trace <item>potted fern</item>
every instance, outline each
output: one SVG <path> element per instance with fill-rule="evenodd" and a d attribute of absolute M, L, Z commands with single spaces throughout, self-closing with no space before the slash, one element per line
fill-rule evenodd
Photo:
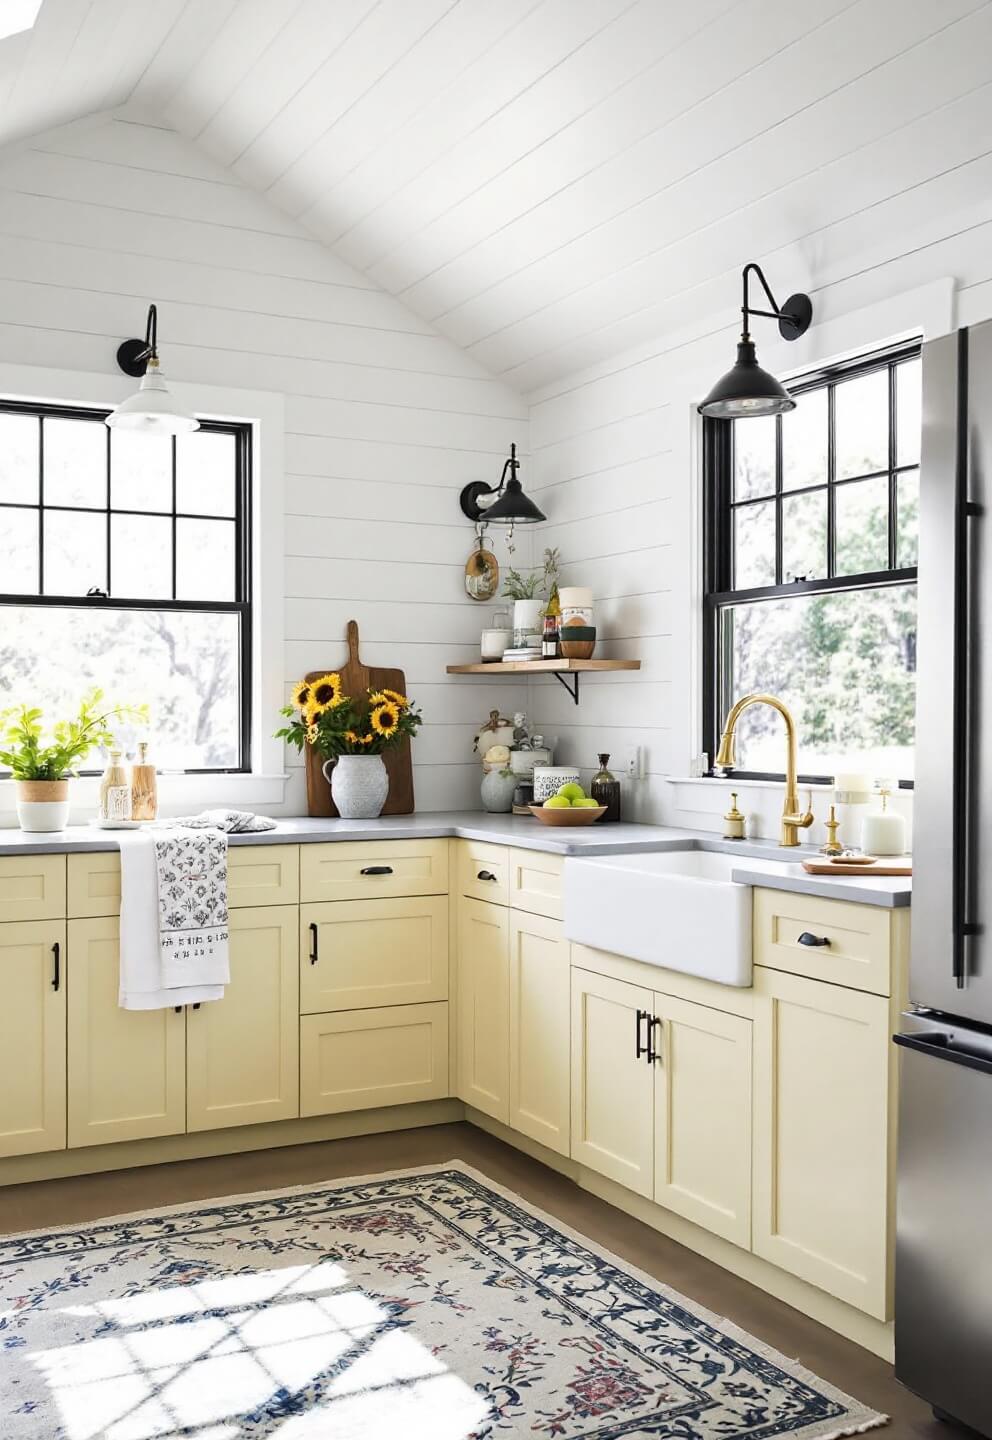
<path fill-rule="evenodd" d="M 89 753 L 98 746 L 109 746 L 113 741 L 112 720 L 147 722 L 147 707 L 105 706 L 103 692 L 93 688 L 81 700 L 77 714 L 72 718 L 55 722 L 48 737 L 44 737 L 42 709 L 24 704 L 0 712 L 0 764 L 9 768 L 15 781 L 17 814 L 20 828 L 28 833 L 64 830 L 69 816 L 69 779 Z"/>

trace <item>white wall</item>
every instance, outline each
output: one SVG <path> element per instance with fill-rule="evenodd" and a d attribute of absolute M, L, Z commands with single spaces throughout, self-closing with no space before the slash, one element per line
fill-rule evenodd
<path fill-rule="evenodd" d="M 577 710 L 547 681 L 532 682 L 531 703 L 543 728 L 563 737 L 559 755 L 590 773 L 598 749 L 628 753 L 643 745 L 648 778 L 626 786 L 626 812 L 631 818 L 718 828 L 730 787 L 725 781 L 685 783 L 700 748 L 698 434 L 695 404 L 734 358 L 739 299 L 730 291 L 720 317 L 704 314 L 686 328 L 531 394 L 531 442 L 538 501 L 550 518 L 536 542 L 561 545 L 566 581 L 594 585 L 602 655 L 640 657 L 641 672 L 588 678 Z M 760 360 L 779 375 L 922 328 L 930 336 L 992 316 L 992 197 L 985 158 L 947 172 L 780 252 L 752 255 L 742 234 L 740 259 L 759 258 L 780 297 L 802 288 L 812 293 L 816 322 L 804 340 L 786 346 L 768 321 L 755 322 Z M 756 833 L 774 835 L 782 792 L 748 784 L 741 800 Z M 816 795 L 815 810 L 822 820 L 828 797 Z M 815 844 L 826 838 L 819 823 L 809 834 Z"/>
<path fill-rule="evenodd" d="M 471 753 L 472 735 L 492 707 L 520 704 L 524 687 L 446 677 L 445 664 L 476 658 L 484 610 L 464 596 L 462 576 L 473 533 L 457 508 L 458 489 L 470 479 L 496 479 L 510 440 L 527 453 L 527 410 L 522 400 L 392 298 L 336 258 L 297 225 L 169 129 L 127 109 L 49 132 L 0 155 L 0 362 L 107 374 L 120 338 L 143 331 L 147 302 L 157 301 L 163 370 L 177 381 L 277 392 L 285 396 L 285 476 L 265 474 L 265 484 L 285 485 L 286 603 L 282 665 L 287 684 L 308 669 L 343 661 L 345 621 L 357 618 L 366 662 L 401 667 L 428 721 L 415 745 L 417 805 L 422 810 L 477 805 L 479 772 Z M 302 771 L 291 753 L 291 781 L 282 812 L 305 810 Z"/>

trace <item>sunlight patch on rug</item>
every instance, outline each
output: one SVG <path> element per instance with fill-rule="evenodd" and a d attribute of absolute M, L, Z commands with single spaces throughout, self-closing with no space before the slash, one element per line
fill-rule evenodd
<path fill-rule="evenodd" d="M 188 1206 L 0 1240 L 0 1431 L 7 1440 L 446 1440 L 487 1440 L 526 1435 L 535 1440 L 618 1440 L 648 1435 L 683 1440 L 834 1440 L 886 1423 L 876 1413 L 468 1169 L 453 1165 Z"/>

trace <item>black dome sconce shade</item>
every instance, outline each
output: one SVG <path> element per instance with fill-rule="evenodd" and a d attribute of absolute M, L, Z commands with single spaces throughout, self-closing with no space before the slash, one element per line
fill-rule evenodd
<path fill-rule="evenodd" d="M 460 493 L 460 508 L 469 520 L 510 526 L 543 522 L 547 518 L 524 492 L 516 473 L 519 467 L 514 443 L 504 465 L 499 485 L 493 488 L 480 481 L 467 484 Z M 487 497 L 494 497 L 487 502 Z"/>
<path fill-rule="evenodd" d="M 808 295 L 801 293 L 792 294 L 780 309 L 759 265 L 750 261 L 742 271 L 743 297 L 742 309 L 743 325 L 735 364 L 716 384 L 697 408 L 702 415 L 717 418 L 742 418 L 785 413 L 795 408 L 796 402 L 777 379 L 759 366 L 749 324 L 750 316 L 756 315 L 777 320 L 780 335 L 787 341 L 796 340 L 806 333 L 812 321 L 812 304 Z M 756 274 L 772 310 L 754 310 L 749 305 L 748 284 L 751 273 Z"/>

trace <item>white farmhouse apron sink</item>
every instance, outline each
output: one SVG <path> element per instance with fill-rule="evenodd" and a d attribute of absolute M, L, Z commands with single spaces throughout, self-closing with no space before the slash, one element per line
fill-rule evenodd
<path fill-rule="evenodd" d="M 611 857 L 567 858 L 564 867 L 564 930 L 567 938 L 591 947 L 727 985 L 746 987 L 752 985 L 752 893 L 750 885 L 733 882 L 730 874 L 741 862 L 733 855 L 690 850 L 642 853 Z"/>

